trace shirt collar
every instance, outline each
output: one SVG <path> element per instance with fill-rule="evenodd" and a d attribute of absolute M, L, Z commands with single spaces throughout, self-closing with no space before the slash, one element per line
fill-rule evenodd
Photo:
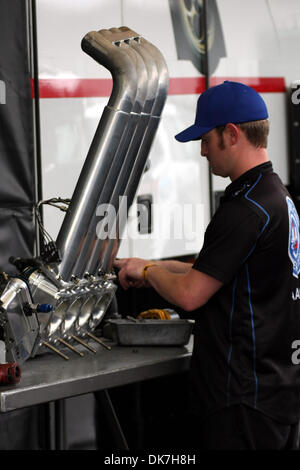
<path fill-rule="evenodd" d="M 270 161 L 263 163 L 254 167 L 243 174 L 229 185 L 225 188 L 224 200 L 235 196 L 251 185 L 251 183 L 255 181 L 260 173 L 269 173 L 273 172 L 273 168 L 272 164 Z"/>

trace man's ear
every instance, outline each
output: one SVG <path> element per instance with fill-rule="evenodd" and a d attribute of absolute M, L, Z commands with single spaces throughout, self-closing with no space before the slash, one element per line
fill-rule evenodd
<path fill-rule="evenodd" d="M 225 127 L 224 132 L 225 132 L 229 143 L 232 145 L 236 144 L 238 140 L 239 136 L 239 130 L 237 126 L 235 124 L 231 123 L 227 123 Z"/>

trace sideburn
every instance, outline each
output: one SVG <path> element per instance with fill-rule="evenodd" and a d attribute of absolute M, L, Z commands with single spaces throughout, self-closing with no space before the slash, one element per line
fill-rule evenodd
<path fill-rule="evenodd" d="M 224 139 L 223 132 L 219 134 L 218 135 L 218 146 L 220 150 L 224 150 L 225 148 Z"/>

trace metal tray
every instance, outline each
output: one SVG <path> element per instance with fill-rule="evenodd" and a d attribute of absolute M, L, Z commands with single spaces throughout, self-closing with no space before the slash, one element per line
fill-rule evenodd
<path fill-rule="evenodd" d="M 168 346 L 182 346 L 188 343 L 191 335 L 194 322 L 192 320 L 180 319 L 175 320 L 145 319 L 136 321 L 136 322 L 124 319 L 110 319 L 109 322 L 112 329 L 112 339 L 120 345 L 143 346 L 165 345 Z"/>

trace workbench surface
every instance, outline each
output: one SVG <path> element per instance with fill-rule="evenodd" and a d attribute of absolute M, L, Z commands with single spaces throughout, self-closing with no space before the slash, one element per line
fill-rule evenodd
<path fill-rule="evenodd" d="M 135 347 L 131 346 L 119 346 L 105 339 L 106 344 L 111 346 L 111 350 L 107 350 L 93 341 L 88 342 L 97 350 L 96 355 L 86 349 L 77 348 L 84 352 L 83 358 L 68 350 L 63 350 L 69 357 L 68 361 L 52 353 L 47 353 L 26 361 L 21 367 L 22 375 L 19 383 L 11 386 L 0 385 L 0 412 L 6 412 L 17 409 L 105 389 L 181 372 L 188 371 L 193 343 L 192 336 L 189 343 L 184 347 L 150 346 Z"/>

